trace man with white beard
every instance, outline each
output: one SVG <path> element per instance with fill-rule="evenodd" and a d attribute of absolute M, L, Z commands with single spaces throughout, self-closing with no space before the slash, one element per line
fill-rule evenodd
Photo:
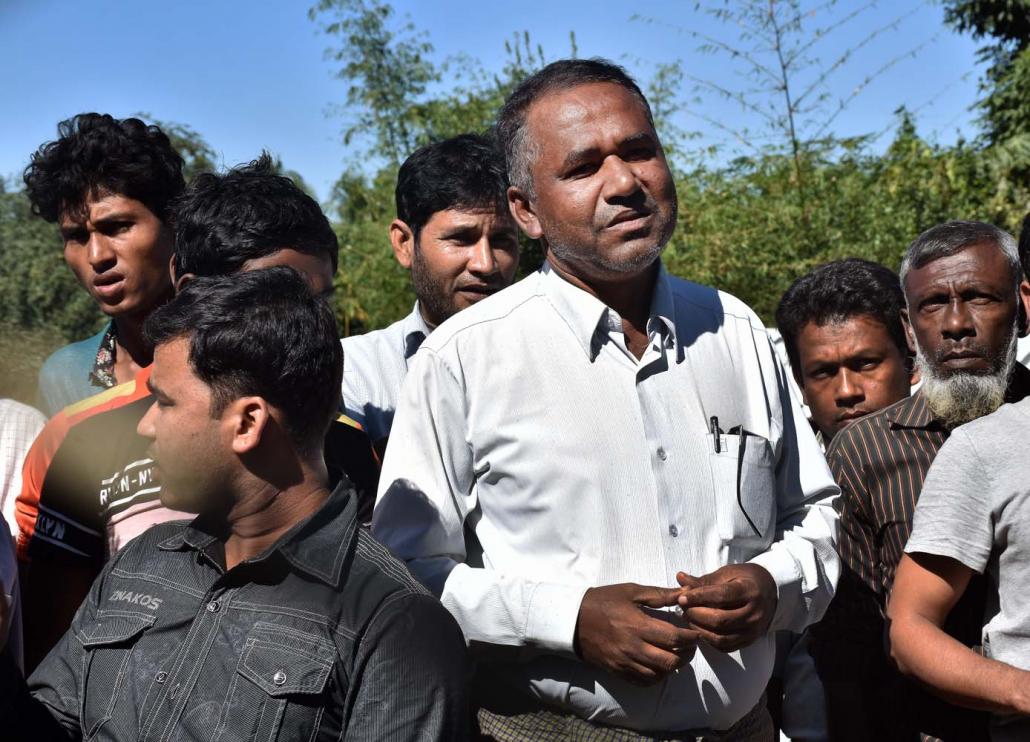
<path fill-rule="evenodd" d="M 921 734 L 945 740 L 986 740 L 986 719 L 981 713 L 953 707 L 923 691 L 894 671 L 884 651 L 884 615 L 895 572 L 912 529 L 912 518 L 927 470 L 953 429 L 1030 394 L 1030 372 L 1015 361 L 1016 340 L 1025 330 L 1025 314 L 1021 309 L 1018 288 L 1022 275 L 1015 238 L 992 225 L 976 222 L 948 222 L 925 231 L 908 248 L 899 271 L 907 305 L 903 318 L 923 385 L 914 395 L 857 421 L 837 433 L 826 455 L 841 490 L 839 549 L 843 566 L 837 594 L 822 624 L 813 630 L 812 651 L 820 671 L 850 680 L 853 717 L 830 724 L 843 732 L 838 739 L 919 740 Z M 985 583 L 975 579 L 949 618 L 946 631 L 969 646 L 978 645 L 985 607 Z"/>

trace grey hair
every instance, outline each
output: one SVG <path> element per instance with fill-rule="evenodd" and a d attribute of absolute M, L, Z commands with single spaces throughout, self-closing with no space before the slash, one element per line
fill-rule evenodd
<path fill-rule="evenodd" d="M 631 92 L 641 102 L 650 125 L 654 126 L 652 112 L 644 95 L 634 80 L 622 67 L 602 58 L 568 59 L 553 62 L 524 80 L 508 97 L 499 111 L 495 128 L 496 140 L 503 149 L 511 185 L 532 196 L 534 192 L 530 166 L 537 155 L 537 144 L 531 140 L 525 125 L 527 113 L 531 105 L 546 94 L 593 83 L 610 83 L 619 85 Z"/>
<path fill-rule="evenodd" d="M 932 227 L 921 234 L 909 245 L 903 258 L 899 272 L 901 283 L 904 288 L 908 272 L 913 268 L 918 269 L 937 259 L 950 256 L 975 245 L 987 243 L 992 244 L 1000 250 L 1008 262 L 1013 278 L 1013 287 L 1017 289 L 1022 277 L 1022 269 L 1016 240 L 1011 234 L 989 223 L 974 221 L 950 221 Z"/>

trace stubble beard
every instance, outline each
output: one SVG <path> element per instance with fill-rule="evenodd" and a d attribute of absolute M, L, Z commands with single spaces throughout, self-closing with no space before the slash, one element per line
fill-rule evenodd
<path fill-rule="evenodd" d="M 449 296 L 446 291 L 434 281 L 420 249 L 416 246 L 414 251 L 411 268 L 411 278 L 414 290 L 424 317 L 428 318 L 436 327 L 457 313 L 458 309 L 455 305 L 453 297 Z"/>
<path fill-rule="evenodd" d="M 927 358 L 917 340 L 915 365 L 920 374 L 921 384 L 920 390 L 934 416 L 950 429 L 995 412 L 1004 402 L 1007 389 L 1015 367 L 1018 335 L 1017 326 L 1013 324 L 1006 347 L 1001 353 L 991 359 L 994 370 L 988 374 L 960 371 L 946 376 L 940 373 L 938 366 Z"/>

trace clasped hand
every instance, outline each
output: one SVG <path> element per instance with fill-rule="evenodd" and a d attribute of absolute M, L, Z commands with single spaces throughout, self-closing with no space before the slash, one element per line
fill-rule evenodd
<path fill-rule="evenodd" d="M 588 589 L 582 601 L 576 627 L 576 649 L 582 659 L 635 683 L 645 685 L 656 683 L 691 660 L 700 640 L 722 651 L 732 651 L 748 645 L 766 632 L 775 611 L 777 594 L 775 582 L 766 570 L 756 565 L 727 565 L 699 579 L 681 572 L 676 575 L 680 588 L 661 588 L 625 583 Z M 675 607 L 682 608 L 682 615 L 660 609 Z"/>

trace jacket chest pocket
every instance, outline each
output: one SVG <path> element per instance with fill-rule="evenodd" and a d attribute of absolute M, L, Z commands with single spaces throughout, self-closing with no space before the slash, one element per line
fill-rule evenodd
<path fill-rule="evenodd" d="M 153 625 L 156 617 L 142 614 L 122 614 L 101 612 L 93 623 L 84 627 L 75 634 L 83 648 L 82 669 L 83 686 L 80 695 L 80 723 L 86 740 L 92 739 L 112 717 L 116 702 L 127 695 L 125 683 L 131 682 L 129 669 L 132 655 L 143 633 Z"/>
<path fill-rule="evenodd" d="M 316 739 L 325 705 L 326 691 L 336 657 L 335 647 L 325 639 L 294 629 L 258 623 L 248 636 L 229 690 L 215 738 L 219 742 L 272 742 L 276 740 L 311 740 Z"/>
<path fill-rule="evenodd" d="M 720 435 L 719 451 L 709 453 L 712 474 L 719 536 L 724 543 L 756 553 L 767 548 L 772 543 L 775 529 L 775 460 L 771 444 L 766 438 L 743 431 Z"/>

